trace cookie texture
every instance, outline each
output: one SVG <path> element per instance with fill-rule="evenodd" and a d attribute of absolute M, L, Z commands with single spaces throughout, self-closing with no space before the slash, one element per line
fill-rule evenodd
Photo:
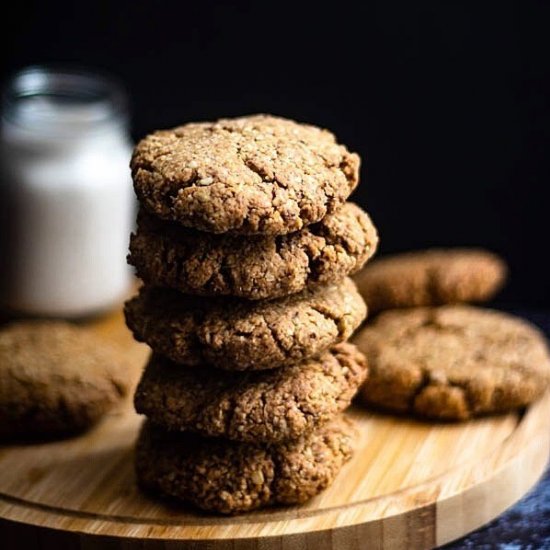
<path fill-rule="evenodd" d="M 153 355 L 138 386 L 135 396 L 136 412 L 147 415 L 154 423 L 175 431 L 193 431 L 210 436 L 219 436 L 234 440 L 254 442 L 277 442 L 297 438 L 312 431 L 330 420 L 339 412 L 345 409 L 367 376 L 367 368 L 363 355 L 351 344 L 344 343 L 337 345 L 318 359 L 312 359 L 298 365 L 266 371 L 244 373 L 224 371 L 207 367 L 182 368 L 161 357 Z"/>
<path fill-rule="evenodd" d="M 486 301 L 492 298 L 505 282 L 507 271 L 506 265 L 502 259 L 489 251 L 478 249 L 460 249 L 434 249 L 400 254 L 377 259 L 355 275 L 355 279 L 361 293 L 365 299 L 371 312 L 403 307 L 442 305 L 449 303 Z"/>
<path fill-rule="evenodd" d="M 39 436 L 53 436 L 79 431 L 92 425 L 118 402 L 129 390 L 125 375 L 125 369 L 118 354 L 90 332 L 63 322 L 23 322 L 12 324 L 0 331 L 0 438 L 21 438 Z"/>
<path fill-rule="evenodd" d="M 245 238 L 226 235 L 214 235 L 187 230 L 174 224 L 160 221 L 142 211 L 139 215 L 137 232 L 131 236 L 129 263 L 135 266 L 138 276 L 151 286 L 171 287 L 188 294 L 212 296 L 217 295 L 228 295 L 255 300 L 277 298 L 300 292 L 305 289 L 333 283 L 360 269 L 375 252 L 378 241 L 377 232 L 368 215 L 353 203 L 346 203 L 339 211 L 317 223 L 293 234 L 278 236 L 252 236 Z"/>
<path fill-rule="evenodd" d="M 321 354 L 334 344 L 347 340 L 366 317 L 366 307 L 353 282 L 348 277 L 339 283 L 268 302 L 254 302 L 228 298 L 201 298 L 182 294 L 170 289 L 154 287 L 142 287 L 139 294 L 125 304 L 126 321 L 138 341 L 146 342 L 157 353 L 179 364 L 190 365 L 210 364 L 216 367 L 231 370 L 261 370 L 291 365 Z"/>
<path fill-rule="evenodd" d="M 286 234 L 318 221 L 341 205 L 358 184 L 360 158 L 337 143 L 333 134 L 313 126 L 267 115 L 257 115 L 231 119 L 222 119 L 216 122 L 192 123 L 169 130 L 158 131 L 144 138 L 135 148 L 131 164 L 135 190 L 140 202 L 153 214 L 167 220 L 172 220 L 187 227 L 214 233 L 269 234 Z"/>
<path fill-rule="evenodd" d="M 537 329 L 525 321 L 504 313 L 467 306 L 450 305 L 437 308 L 419 308 L 384 312 L 354 338 L 355 343 L 366 355 L 369 362 L 369 378 L 359 394 L 365 402 L 397 411 L 412 412 L 424 417 L 452 420 L 464 420 L 474 416 L 508 411 L 527 405 L 539 397 L 550 384 L 550 358 L 544 337 Z"/>
<path fill-rule="evenodd" d="M 214 438 L 206 438 L 189 433 L 177 434 L 167 432 L 147 422 L 143 426 L 137 444 L 135 464 L 138 482 L 146 489 L 159 492 L 163 495 L 189 502 L 205 510 L 228 514 L 244 512 L 275 504 L 298 504 L 306 502 L 331 484 L 344 464 L 353 454 L 352 442 L 354 430 L 349 420 L 340 417 L 316 431 L 295 441 L 276 445 L 253 443 L 229 442 Z"/>

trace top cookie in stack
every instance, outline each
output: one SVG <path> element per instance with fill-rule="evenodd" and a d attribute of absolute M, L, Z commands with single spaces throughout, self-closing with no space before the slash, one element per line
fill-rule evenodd
<path fill-rule="evenodd" d="M 131 164 L 136 193 L 142 205 L 152 214 L 194 229 L 214 233 L 281 235 L 299 230 L 336 211 L 358 184 L 360 158 L 337 143 L 333 134 L 325 130 L 277 117 L 258 115 L 233 119 L 223 119 L 213 123 L 193 123 L 170 130 L 158 131 L 142 140 L 135 149 Z"/>
<path fill-rule="evenodd" d="M 350 455 L 349 430 L 339 417 L 367 376 L 366 361 L 354 346 L 345 342 L 366 317 L 366 307 L 349 275 L 360 269 L 376 250 L 378 235 L 368 215 L 347 199 L 358 183 L 359 157 L 338 143 L 329 131 L 279 118 L 262 115 L 195 124 L 153 133 L 137 144 L 131 164 L 136 193 L 141 203 L 136 233 L 131 237 L 129 261 L 145 284 L 138 295 L 126 304 L 126 321 L 137 339 L 150 345 L 154 352 L 136 392 L 135 406 L 150 419 L 144 433 L 170 441 L 167 448 L 175 448 L 194 431 L 194 446 L 209 446 L 208 438 L 215 437 L 219 463 L 226 464 L 236 456 L 268 452 L 282 461 L 307 461 L 311 459 L 288 449 L 308 449 L 336 428 L 333 462 L 322 476 L 321 464 L 310 466 L 320 474 L 313 486 L 293 481 L 292 496 L 286 493 L 242 500 L 242 483 L 223 475 L 215 494 L 206 495 L 204 487 L 188 483 L 190 463 L 182 454 L 162 458 L 163 469 L 145 434 L 138 443 L 137 466 L 139 482 L 169 495 L 189 500 L 201 507 L 226 512 L 241 511 L 272 502 L 302 502 L 327 486 Z M 273 488 L 283 481 L 274 479 Z"/>

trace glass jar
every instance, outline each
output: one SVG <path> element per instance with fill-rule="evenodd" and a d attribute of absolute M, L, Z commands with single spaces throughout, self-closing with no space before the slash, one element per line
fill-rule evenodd
<path fill-rule="evenodd" d="M 128 117 L 126 97 L 119 85 L 106 77 L 94 73 L 45 67 L 31 67 L 16 74 L 4 92 L 0 137 L 0 304 L 10 309 L 32 315 L 74 317 L 91 314 L 110 307 L 122 299 L 130 286 L 131 274 L 125 260 L 134 214 L 134 199 L 128 165 L 132 147 L 128 132 Z"/>

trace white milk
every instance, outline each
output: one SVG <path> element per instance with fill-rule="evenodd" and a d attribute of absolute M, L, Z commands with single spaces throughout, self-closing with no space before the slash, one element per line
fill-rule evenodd
<path fill-rule="evenodd" d="M 0 181 L 0 228 L 2 245 L 0 252 L 0 303 L 12 309 L 29 314 L 68 317 L 87 315 L 107 308 L 120 301 L 129 288 L 132 275 L 125 260 L 134 214 L 134 201 L 128 165 L 132 146 L 127 135 L 127 119 L 120 90 L 109 81 L 93 75 L 36 68 L 16 75 L 5 101 L 1 133 L 2 175 Z"/>

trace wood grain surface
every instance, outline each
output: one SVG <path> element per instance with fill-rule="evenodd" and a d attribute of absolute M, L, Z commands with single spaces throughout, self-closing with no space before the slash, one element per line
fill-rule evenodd
<path fill-rule="evenodd" d="M 462 424 L 431 424 L 354 409 L 349 413 L 356 419 L 360 434 L 355 458 L 346 465 L 333 486 L 304 506 L 272 509 L 233 517 L 210 516 L 188 507 L 149 498 L 136 489 L 133 471 L 133 445 L 141 420 L 133 411 L 130 399 L 87 434 L 65 441 L 0 447 L 0 544 L 1 548 L 88 549 L 164 549 L 187 548 L 206 550 L 245 549 L 374 549 L 429 548 L 453 540 L 483 525 L 519 499 L 541 476 L 550 453 L 550 398 L 549 394 L 521 414 L 485 418 Z M 124 326 L 121 312 L 87 324 L 104 337 L 119 346 L 127 361 L 129 375 L 136 382 L 148 352 L 146 347 L 135 343 Z"/>

